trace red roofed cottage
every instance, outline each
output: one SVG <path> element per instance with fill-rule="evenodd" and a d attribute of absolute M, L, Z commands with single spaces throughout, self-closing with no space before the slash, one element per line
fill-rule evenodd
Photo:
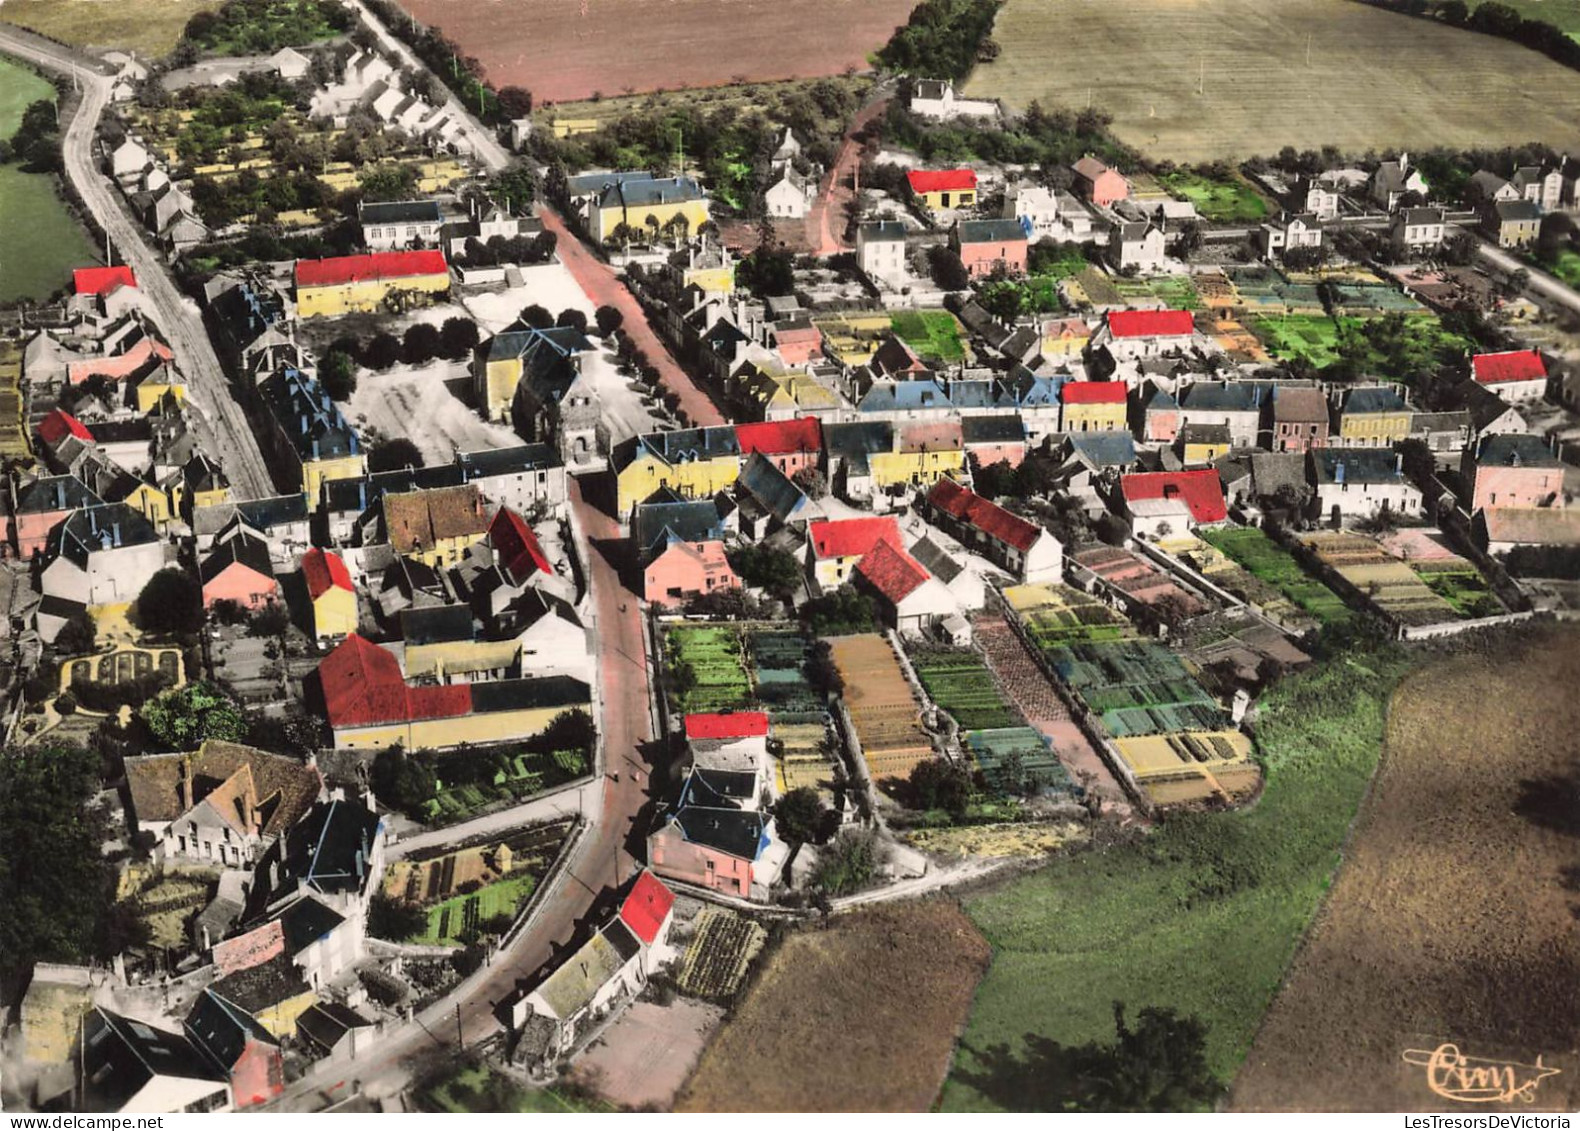
<path fill-rule="evenodd" d="M 849 579 L 851 572 L 859 561 L 880 541 L 887 539 L 899 545 L 901 538 L 897 521 L 891 515 L 816 522 L 810 523 L 808 535 L 808 567 L 817 583 L 825 590 L 834 589 Z"/>
<path fill-rule="evenodd" d="M 447 293 L 450 283 L 448 268 L 442 252 L 437 250 L 415 250 L 340 257 L 320 260 L 298 260 L 295 269 L 298 313 L 300 317 L 333 316 L 355 311 L 376 312 L 392 292 Z"/>
<path fill-rule="evenodd" d="M 741 424 L 736 426 L 737 440 L 743 457 L 759 451 L 769 459 L 788 477 L 793 477 L 801 471 L 818 466 L 821 450 L 821 430 L 819 420 L 814 417 L 803 417 L 784 421 Z"/>
<path fill-rule="evenodd" d="M 1121 494 L 1136 533 L 1157 536 L 1194 526 L 1221 523 L 1228 517 L 1220 475 L 1215 468 L 1185 471 L 1129 474 L 1121 477 Z"/>
<path fill-rule="evenodd" d="M 652 872 L 644 869 L 638 876 L 629 893 L 621 905 L 619 914 L 624 923 L 644 946 L 661 945 L 668 933 L 675 896 Z"/>
<path fill-rule="evenodd" d="M 855 584 L 874 598 L 881 618 L 887 625 L 906 635 L 921 636 L 938 620 L 959 610 L 948 589 L 934 579 L 925 567 L 893 541 L 885 539 L 878 542 L 857 564 L 853 576 Z"/>
<path fill-rule="evenodd" d="M 923 512 L 927 518 L 969 549 L 984 556 L 1024 583 L 1058 582 L 1062 577 L 1063 545 L 1044 528 L 947 479 L 938 481 L 927 496 Z"/>
<path fill-rule="evenodd" d="M 1511 402 L 1539 400 L 1545 397 L 1548 379 L 1547 368 L 1539 352 L 1535 349 L 1474 355 L 1471 362 L 1472 375 L 1477 383 L 1489 389 L 1505 400 Z"/>
<path fill-rule="evenodd" d="M 132 267 L 124 265 L 102 267 L 80 268 L 73 270 L 73 292 L 80 295 L 104 295 L 119 286 L 136 287 L 137 283 Z"/>
<path fill-rule="evenodd" d="M 977 200 L 977 177 L 974 170 L 961 168 L 948 170 L 912 170 L 907 173 L 907 180 L 912 193 L 929 209 L 951 209 L 973 207 Z"/>

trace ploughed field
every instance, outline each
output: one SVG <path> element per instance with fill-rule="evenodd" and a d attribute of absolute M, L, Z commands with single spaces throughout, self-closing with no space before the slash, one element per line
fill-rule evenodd
<path fill-rule="evenodd" d="M 1231 1106 L 1244 1110 L 1573 1110 L 1580 1088 L 1580 954 L 1574 912 L 1580 864 L 1580 701 L 1572 691 L 1580 677 L 1580 633 L 1550 628 L 1525 645 L 1504 645 L 1491 655 L 1469 655 L 1423 669 L 1404 681 L 1391 702 L 1384 758 L 1337 879 L 1235 1082 Z M 1432 1051 L 1447 1043 L 1485 1062 L 1559 1068 L 1536 1085 L 1529 1102 L 1465 1104 L 1430 1092 L 1425 1067 L 1407 1062 L 1406 1050 Z M 1519 1067 L 1522 1084 L 1534 1074 Z"/>
<path fill-rule="evenodd" d="M 633 0 L 398 0 L 420 22 L 437 27 L 485 66 L 488 77 L 496 86 L 517 85 L 530 89 L 538 103 L 576 101 L 600 95 L 837 75 L 849 69 L 867 70 L 867 55 L 881 47 L 908 16 L 914 0 Z"/>
<path fill-rule="evenodd" d="M 976 985 L 989 961 L 989 946 L 954 902 L 936 899 L 876 906 L 831 918 L 826 928 L 809 926 L 791 934 L 767 960 L 750 991 L 705 1053 L 677 1102 L 676 1111 L 926 1111 L 932 1108 Z"/>
<path fill-rule="evenodd" d="M 1020 109 L 1036 98 L 1046 106 L 1095 107 L 1112 114 L 1118 138 L 1156 158 L 1193 162 L 1274 153 L 1287 144 L 1303 150 L 1329 144 L 1358 153 L 1373 147 L 1490 146 L 1538 140 L 1566 150 L 1580 145 L 1580 74 L 1511 42 L 1342 0 L 1007 0 L 992 34 L 1003 50 L 994 62 L 977 66 L 965 90 L 973 98 L 999 98 Z"/>

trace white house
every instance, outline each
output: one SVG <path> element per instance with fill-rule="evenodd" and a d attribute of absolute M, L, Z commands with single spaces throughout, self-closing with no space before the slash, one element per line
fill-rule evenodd
<path fill-rule="evenodd" d="M 1426 207 L 1402 209 L 1396 213 L 1391 224 L 1390 235 L 1393 245 L 1398 252 L 1415 253 L 1436 249 L 1442 244 L 1446 233 L 1446 221 L 1442 209 Z"/>
<path fill-rule="evenodd" d="M 1340 209 L 1341 183 L 1325 176 L 1305 176 L 1298 181 L 1291 199 L 1292 206 L 1297 212 L 1314 214 L 1319 220 L 1326 221 L 1337 219 Z"/>
<path fill-rule="evenodd" d="M 303 77 L 309 69 L 310 59 L 287 45 L 271 56 L 268 61 L 271 68 L 286 80 L 295 80 Z"/>
<path fill-rule="evenodd" d="M 790 165 L 785 165 L 778 180 L 765 192 L 765 199 L 768 215 L 775 218 L 799 219 L 805 217 L 816 188 Z"/>
<path fill-rule="evenodd" d="M 364 244 L 372 251 L 385 251 L 437 245 L 445 219 L 437 200 L 422 200 L 360 203 L 358 209 Z"/>
<path fill-rule="evenodd" d="M 1421 512 L 1423 494 L 1405 475 L 1402 468 L 1402 455 L 1379 449 L 1323 449 L 1314 449 L 1309 453 L 1320 510 L 1323 516 L 1364 517 L 1374 515 L 1385 508 L 1398 515 L 1414 516 Z"/>
<path fill-rule="evenodd" d="M 1165 234 L 1157 225 L 1144 221 L 1115 223 L 1110 230 L 1109 254 L 1111 263 L 1120 271 L 1132 269 L 1144 273 L 1160 271 L 1165 261 Z"/>
<path fill-rule="evenodd" d="M 1057 238 L 1062 232 L 1058 193 L 1041 185 L 1023 183 L 1012 188 L 1006 194 L 1003 217 L 1020 219 L 1028 229 L 1030 241 L 1035 242 L 1044 238 Z"/>
<path fill-rule="evenodd" d="M 980 554 L 1024 583 L 1057 582 L 1062 578 L 1063 546 L 1051 533 L 1041 526 L 1014 514 L 944 477 L 936 483 L 927 496 L 924 508 L 925 516 L 968 549 Z"/>
<path fill-rule="evenodd" d="M 1403 152 L 1397 160 L 1386 160 L 1380 163 L 1370 180 L 1369 191 L 1372 201 L 1390 213 L 1397 210 L 1404 195 L 1413 192 L 1424 196 L 1428 188 L 1427 183 L 1418 171 L 1411 168 L 1408 154 Z"/>
<path fill-rule="evenodd" d="M 904 225 L 897 221 L 878 221 L 862 224 L 858 230 L 857 239 L 858 264 L 864 273 L 874 280 L 885 284 L 895 291 L 906 285 L 908 277 L 906 254 L 906 233 Z"/>
<path fill-rule="evenodd" d="M 1256 234 L 1257 245 L 1263 255 L 1270 258 L 1296 249 L 1321 247 L 1323 235 L 1323 228 L 1315 213 L 1284 213 L 1273 220 L 1262 224 Z"/>
<path fill-rule="evenodd" d="M 961 117 L 995 117 L 998 113 L 998 104 L 992 101 L 960 99 L 956 97 L 952 82 L 945 80 L 917 80 L 910 104 L 911 111 L 919 116 L 943 120 L 948 120 Z"/>

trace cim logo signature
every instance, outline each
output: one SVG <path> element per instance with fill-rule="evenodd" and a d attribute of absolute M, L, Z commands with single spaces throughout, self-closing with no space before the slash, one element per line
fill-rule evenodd
<path fill-rule="evenodd" d="M 1404 1062 L 1425 1069 L 1427 1086 L 1437 1096 L 1460 1103 L 1534 1102 L 1537 1089 L 1542 1080 L 1560 1073 L 1558 1068 L 1543 1065 L 1541 1055 L 1537 1056 L 1535 1064 L 1467 1056 L 1454 1043 L 1444 1043 L 1431 1050 L 1408 1049 L 1403 1052 Z"/>

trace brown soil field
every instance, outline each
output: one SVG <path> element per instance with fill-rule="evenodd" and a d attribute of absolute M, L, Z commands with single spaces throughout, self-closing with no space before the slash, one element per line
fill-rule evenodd
<path fill-rule="evenodd" d="M 1568 628 L 1541 630 L 1477 656 L 1461 656 L 1423 669 L 1402 684 L 1391 704 L 1384 757 L 1335 884 L 1266 1019 L 1231 1092 L 1233 1109 L 1269 1111 L 1573 1110 L 1580 1101 L 1580 943 L 1576 937 L 1576 893 L 1580 886 L 1580 696 L 1580 632 Z M 1560 1069 L 1537 1083 L 1530 1101 L 1466 1103 L 1429 1090 L 1422 1055 L 1450 1042 L 1482 1068 L 1508 1063 Z M 1519 1083 L 1532 1079 L 1530 1069 L 1518 1068 Z"/>
<path fill-rule="evenodd" d="M 975 989 L 990 960 L 990 946 L 955 904 L 941 899 L 879 906 L 831 919 L 827 928 L 809 927 L 789 936 L 771 956 L 744 1002 L 707 1050 L 676 1104 L 677 1111 L 856 1111 L 925 1112 L 934 1105 Z"/>
<path fill-rule="evenodd" d="M 1273 154 L 1286 144 L 1305 149 L 1330 144 L 1358 153 L 1372 147 L 1494 146 L 1538 140 L 1566 150 L 1580 145 L 1580 74 L 1512 42 L 1341 0 L 1007 0 L 992 34 L 1003 50 L 997 60 L 977 67 L 965 89 L 971 97 L 999 97 L 1018 109 L 1037 98 L 1046 106 L 1095 107 L 1113 115 L 1113 130 L 1120 139 L 1156 158 L 1191 161 Z"/>
<path fill-rule="evenodd" d="M 538 103 L 574 101 L 602 95 L 835 75 L 868 68 L 867 55 L 882 46 L 908 15 L 916 0 L 503 0 L 399 0 L 417 20 L 440 29 L 483 64 L 495 85 L 519 85 L 531 91 Z"/>

